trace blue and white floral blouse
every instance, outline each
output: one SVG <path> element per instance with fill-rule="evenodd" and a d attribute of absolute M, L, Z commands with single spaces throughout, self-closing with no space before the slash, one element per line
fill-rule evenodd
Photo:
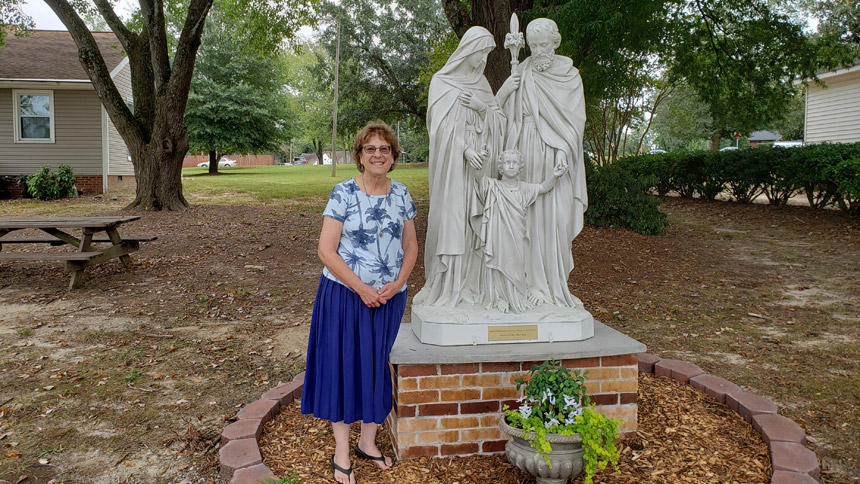
<path fill-rule="evenodd" d="M 343 228 L 337 252 L 355 274 L 365 283 L 377 289 L 397 279 L 403 261 L 402 236 L 405 221 L 413 219 L 418 213 L 406 186 L 396 181 L 391 180 L 391 189 L 387 195 L 368 195 L 361 190 L 353 177 L 336 185 L 333 189 L 323 214 L 343 223 Z M 343 284 L 325 267 L 322 275 L 332 280 Z M 407 289 L 405 284 L 399 291 Z"/>

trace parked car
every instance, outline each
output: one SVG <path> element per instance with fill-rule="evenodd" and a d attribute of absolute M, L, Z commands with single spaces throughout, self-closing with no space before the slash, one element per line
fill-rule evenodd
<path fill-rule="evenodd" d="M 652 149 L 646 154 L 665 154 L 666 152 L 665 150 L 659 149 Z"/>
<path fill-rule="evenodd" d="M 726 146 L 728 147 L 721 148 L 720 151 L 730 151 L 737 150 L 738 148 L 734 146 Z"/>
<path fill-rule="evenodd" d="M 218 164 L 219 168 L 231 167 L 237 167 L 237 161 L 225 157 L 221 157 Z M 198 164 L 197 166 L 207 168 L 209 167 L 209 160 Z"/>

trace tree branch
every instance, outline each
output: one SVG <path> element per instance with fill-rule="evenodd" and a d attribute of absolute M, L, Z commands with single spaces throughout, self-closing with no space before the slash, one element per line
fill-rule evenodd
<path fill-rule="evenodd" d="M 99 12 L 118 39 L 127 53 L 130 51 L 130 44 L 133 38 L 137 35 L 129 30 L 121 19 L 116 14 L 112 6 L 108 0 L 93 0 Z"/>
<path fill-rule="evenodd" d="M 181 110 L 184 114 L 184 109 L 192 79 L 192 74 L 197 52 L 200 45 L 206 17 L 214 0 L 192 0 L 178 43 L 173 63 L 173 72 L 183 74 L 170 77 L 169 91 L 178 96 L 173 101 L 177 106 L 181 106 Z"/>
<path fill-rule="evenodd" d="M 67 0 L 46 0 L 46 4 L 54 11 L 66 27 L 78 48 L 79 59 L 105 109 L 116 127 L 121 133 L 124 131 L 129 133 L 140 132 L 140 128 L 113 81 L 96 42 L 83 21 Z"/>
<path fill-rule="evenodd" d="M 152 61 L 153 74 L 157 89 L 170 80 L 170 62 L 168 49 L 166 28 L 162 0 L 140 0 L 141 11 L 144 18 L 144 22 L 148 32 L 149 48 Z"/>

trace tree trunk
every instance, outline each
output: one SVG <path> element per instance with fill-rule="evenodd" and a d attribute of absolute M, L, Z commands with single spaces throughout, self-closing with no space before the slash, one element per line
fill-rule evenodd
<path fill-rule="evenodd" d="M 210 148 L 209 153 L 209 161 L 208 174 L 213 175 L 218 174 L 219 163 L 218 162 L 219 158 L 218 154 L 216 150 L 211 150 Z"/>
<path fill-rule="evenodd" d="M 708 146 L 709 150 L 714 151 L 718 151 L 720 147 L 721 137 L 721 131 L 717 131 L 712 134 L 711 138 L 708 142 Z"/>
<path fill-rule="evenodd" d="M 184 110 L 173 109 L 171 101 L 156 102 L 158 108 L 156 114 L 158 121 L 154 124 L 155 130 L 149 143 L 137 145 L 130 148 L 132 152 L 132 158 L 139 160 L 135 165 L 137 192 L 135 200 L 128 205 L 125 209 L 162 210 L 180 211 L 191 206 L 183 196 L 181 174 L 183 160 L 188 150 L 189 144 L 188 133 L 182 118 Z"/>

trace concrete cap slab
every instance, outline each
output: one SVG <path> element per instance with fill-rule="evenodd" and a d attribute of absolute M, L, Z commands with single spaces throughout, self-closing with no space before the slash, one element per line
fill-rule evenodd
<path fill-rule="evenodd" d="M 396 365 L 444 364 L 495 362 L 510 362 L 558 360 L 643 353 L 646 349 L 645 345 L 595 320 L 594 325 L 594 337 L 585 340 L 547 343 L 523 343 L 462 346 L 435 346 L 421 343 L 415 335 L 408 323 L 401 324 L 397 338 L 389 357 L 390 363 Z"/>

